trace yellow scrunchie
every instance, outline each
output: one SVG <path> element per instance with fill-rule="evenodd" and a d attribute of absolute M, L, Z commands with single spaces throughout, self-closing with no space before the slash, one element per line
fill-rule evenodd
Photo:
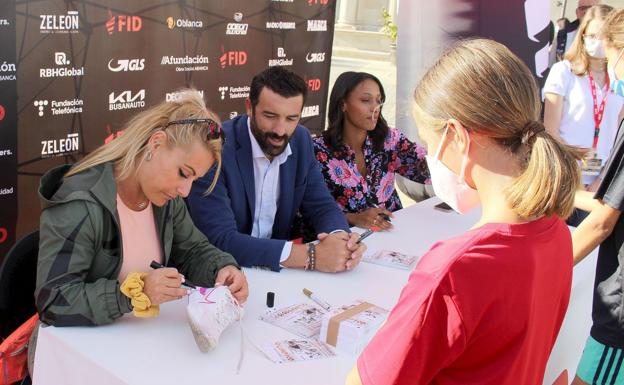
<path fill-rule="evenodd" d="M 151 302 L 148 296 L 143 292 L 144 284 L 143 278 L 147 275 L 147 273 L 141 272 L 134 272 L 129 274 L 120 287 L 121 292 L 129 298 L 131 299 L 131 303 L 133 307 L 133 314 L 138 317 L 151 317 L 159 315 L 159 305 L 151 305 Z"/>

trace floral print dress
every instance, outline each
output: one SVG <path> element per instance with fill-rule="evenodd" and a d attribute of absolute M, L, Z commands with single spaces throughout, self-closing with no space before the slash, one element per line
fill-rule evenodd
<path fill-rule="evenodd" d="M 324 178 L 330 192 L 345 213 L 356 213 L 376 206 L 383 207 L 390 211 L 395 211 L 402 208 L 400 200 L 394 185 L 396 173 L 416 182 L 430 184 L 430 174 L 425 160 L 426 150 L 408 139 L 395 128 L 391 128 L 384 142 L 383 151 L 375 151 L 371 139 L 368 135 L 362 148 L 368 174 L 364 178 L 357 169 L 355 153 L 348 145 L 343 145 L 341 150 L 333 151 L 325 142 L 322 136 L 314 139 L 314 148 L 317 160 L 320 164 Z"/>

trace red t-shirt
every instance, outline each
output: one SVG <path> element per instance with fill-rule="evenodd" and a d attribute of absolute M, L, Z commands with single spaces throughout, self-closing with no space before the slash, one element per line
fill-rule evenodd
<path fill-rule="evenodd" d="M 409 279 L 388 319 L 358 359 L 357 366 L 363 385 L 402 384 L 521 385 L 542 383 L 546 364 L 568 306 L 572 275 L 572 246 L 570 233 L 564 222 L 555 216 L 521 224 L 487 224 L 457 237 L 435 244 L 421 259 Z"/>

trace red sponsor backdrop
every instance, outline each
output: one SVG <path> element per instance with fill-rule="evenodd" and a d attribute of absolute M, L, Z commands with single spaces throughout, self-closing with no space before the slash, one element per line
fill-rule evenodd
<path fill-rule="evenodd" d="M 251 77 L 268 66 L 279 65 L 288 67 L 306 79 L 310 92 L 301 121 L 313 131 L 321 131 L 324 120 L 336 1 L 320 0 L 232 0 L 225 2 L 194 1 L 167 3 L 147 0 L 119 1 L 4 1 L 0 8 L 0 159 L 0 261 L 17 238 L 38 227 L 40 209 L 37 193 L 39 178 L 47 170 L 59 164 L 74 162 L 90 151 L 119 135 L 125 121 L 138 112 L 163 100 L 174 100 L 180 87 L 193 86 L 202 92 L 209 105 L 225 120 L 244 112 L 244 101 L 248 94 Z"/>

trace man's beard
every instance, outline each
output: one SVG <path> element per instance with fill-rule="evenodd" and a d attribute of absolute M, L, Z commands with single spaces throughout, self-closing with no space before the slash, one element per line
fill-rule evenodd
<path fill-rule="evenodd" d="M 253 135 L 263 151 L 267 156 L 274 157 L 279 155 L 284 152 L 292 136 L 284 135 L 281 136 L 274 133 L 265 133 L 260 130 L 257 125 L 254 117 L 252 116 L 250 119 L 250 128 Z M 281 146 L 276 146 L 270 143 L 269 138 L 278 140 L 283 138 L 284 142 Z"/>

